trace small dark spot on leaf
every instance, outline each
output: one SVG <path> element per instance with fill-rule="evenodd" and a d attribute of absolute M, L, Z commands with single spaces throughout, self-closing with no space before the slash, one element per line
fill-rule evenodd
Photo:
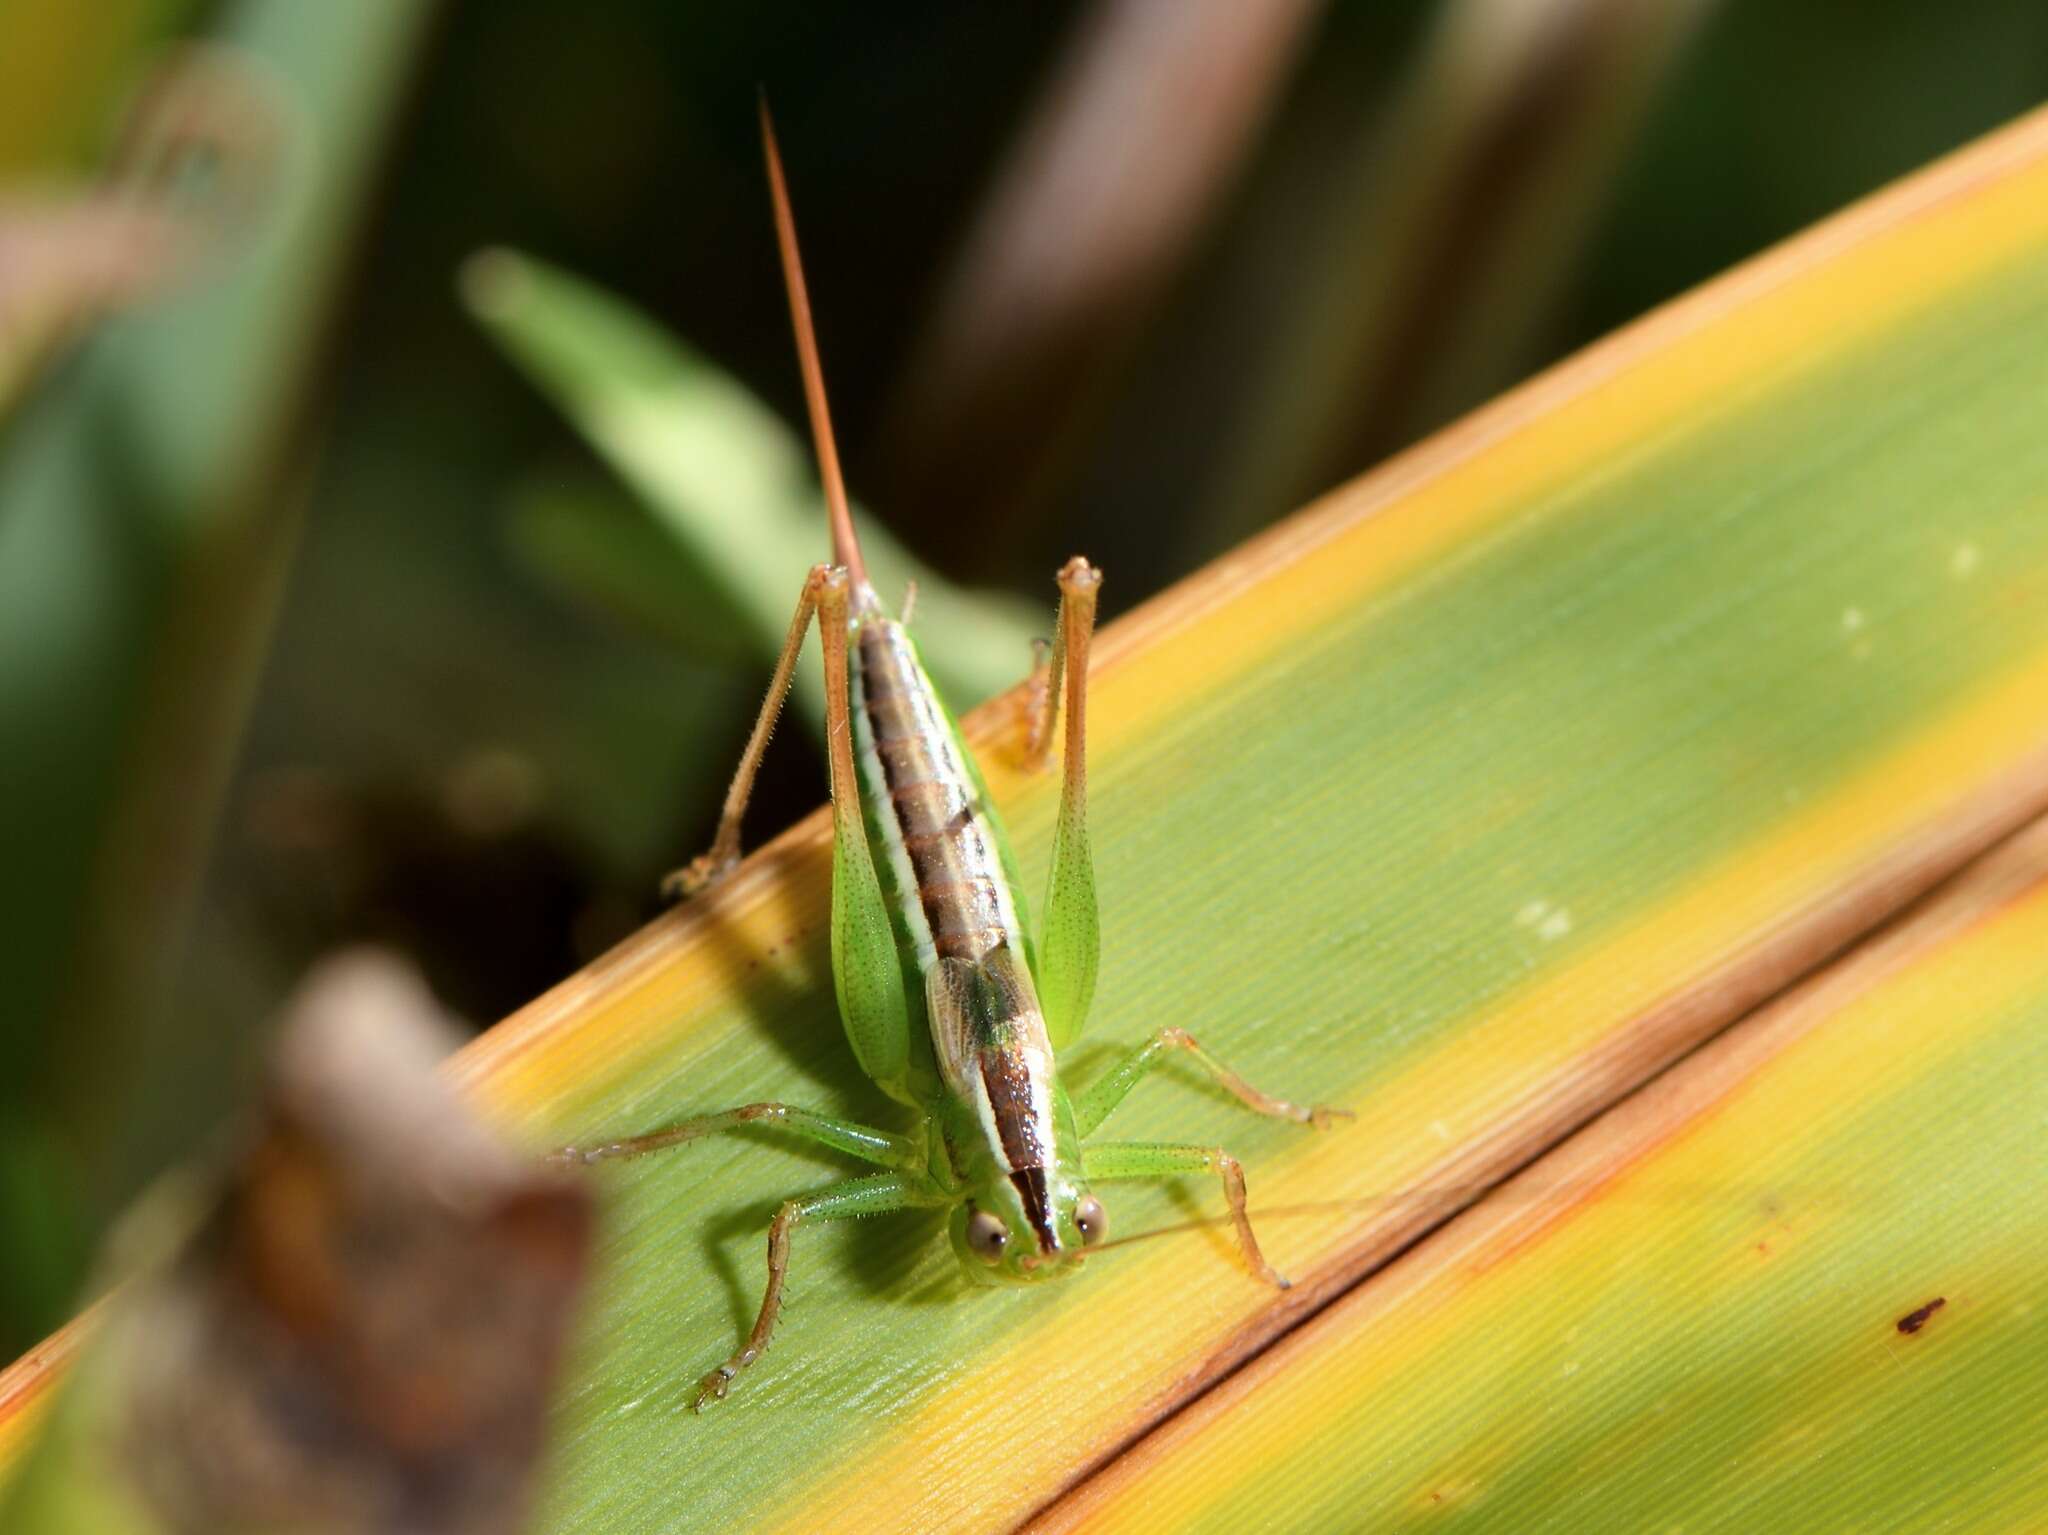
<path fill-rule="evenodd" d="M 1923 1328 L 1934 1313 L 1946 1305 L 1946 1298 L 1938 1296 L 1900 1318 L 1895 1325 L 1898 1332 L 1905 1335 L 1915 1334 Z"/>

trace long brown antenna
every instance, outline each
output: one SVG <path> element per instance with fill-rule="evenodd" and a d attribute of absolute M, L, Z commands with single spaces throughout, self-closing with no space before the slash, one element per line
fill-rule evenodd
<path fill-rule="evenodd" d="M 765 92 L 759 98 L 759 112 L 780 253 L 822 485 L 826 497 L 835 561 L 847 568 L 859 605 L 860 595 L 871 589 L 853 524 L 831 424 L 810 307 L 784 174 Z"/>

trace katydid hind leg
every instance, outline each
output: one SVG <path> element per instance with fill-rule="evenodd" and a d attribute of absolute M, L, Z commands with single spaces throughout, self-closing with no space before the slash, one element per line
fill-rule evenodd
<path fill-rule="evenodd" d="M 1173 1053 L 1185 1053 L 1227 1091 L 1254 1112 L 1307 1125 L 1318 1130 L 1330 1130 L 1336 1120 L 1354 1118 L 1350 1111 L 1317 1104 L 1302 1105 L 1262 1092 L 1210 1053 L 1186 1030 L 1167 1026 L 1127 1054 L 1099 1079 L 1073 1095 L 1072 1101 L 1078 1129 L 1083 1137 L 1092 1135 L 1143 1078 L 1158 1068 Z"/>
<path fill-rule="evenodd" d="M 670 900 L 695 895 L 726 876 L 739 861 L 741 822 L 752 792 L 759 767 L 789 691 L 802 644 L 828 579 L 830 567 L 820 564 L 812 569 L 805 582 L 768 689 L 730 785 L 710 850 L 663 880 L 662 891 Z"/>
<path fill-rule="evenodd" d="M 799 1224 L 887 1213 L 941 1201 L 925 1179 L 903 1173 L 886 1173 L 843 1181 L 812 1195 L 789 1199 L 780 1206 L 768 1232 L 768 1278 L 756 1320 L 739 1349 L 699 1380 L 692 1406 L 699 1413 L 712 1402 L 724 1399 L 742 1371 L 757 1360 L 768 1346 L 780 1317 L 793 1233 Z"/>
<path fill-rule="evenodd" d="M 1238 1160 L 1220 1147 L 1150 1142 L 1115 1142 L 1083 1147 L 1083 1173 L 1091 1183 L 1165 1179 L 1203 1172 L 1221 1179 L 1228 1209 L 1243 1257 L 1254 1276 L 1284 1291 L 1292 1284 L 1265 1259 L 1249 1219 L 1245 1178 Z"/>
<path fill-rule="evenodd" d="M 1051 1043 L 1058 1051 L 1080 1035 L 1095 987 L 1099 950 L 1099 921 L 1086 814 L 1086 717 L 1088 660 L 1101 575 L 1084 558 L 1074 557 L 1059 573 L 1061 599 L 1043 710 L 1033 732 L 1033 752 L 1046 752 L 1064 690 L 1066 707 L 1061 797 L 1039 955 L 1039 989 Z"/>

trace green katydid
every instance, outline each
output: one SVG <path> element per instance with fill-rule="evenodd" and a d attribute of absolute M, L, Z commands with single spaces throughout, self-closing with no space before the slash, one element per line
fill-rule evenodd
<path fill-rule="evenodd" d="M 685 894 L 707 887 L 738 863 L 740 820 L 812 619 L 820 630 L 826 679 L 829 775 L 834 826 L 831 956 L 839 1010 L 855 1057 L 876 1086 L 919 1116 L 915 1129 L 899 1134 L 776 1102 L 756 1102 L 610 1143 L 564 1148 L 556 1159 L 579 1164 L 642 1155 L 750 1124 L 773 1123 L 882 1170 L 784 1201 L 768 1229 L 768 1281 L 757 1319 L 739 1350 L 700 1380 L 694 1407 L 719 1399 L 766 1347 L 778 1320 L 792 1234 L 800 1224 L 916 1208 L 950 1209 L 952 1243 L 966 1273 L 977 1281 L 1027 1283 L 1073 1273 L 1108 1230 L 1096 1184 L 1204 1173 L 1220 1178 L 1243 1256 L 1256 1277 L 1284 1289 L 1288 1283 L 1263 1258 L 1249 1220 L 1241 1166 L 1220 1146 L 1086 1141 L 1139 1081 L 1173 1051 L 1186 1052 L 1250 1110 L 1323 1128 L 1341 1111 L 1296 1105 L 1256 1090 L 1177 1028 L 1162 1028 L 1090 1086 L 1070 1095 L 1056 1074 L 1056 1054 L 1078 1038 L 1094 988 L 1099 926 L 1085 815 L 1086 670 L 1100 574 L 1078 556 L 1061 569 L 1055 639 L 1038 670 L 1027 752 L 1044 762 L 1066 693 L 1062 788 L 1045 921 L 1035 943 L 1027 929 L 1014 861 L 969 750 L 925 673 L 904 619 L 886 613 L 866 575 L 837 459 L 782 167 L 764 105 L 762 127 L 778 239 L 832 534 L 834 561 L 809 572 L 765 701 L 731 785 L 711 850 L 671 881 Z"/>

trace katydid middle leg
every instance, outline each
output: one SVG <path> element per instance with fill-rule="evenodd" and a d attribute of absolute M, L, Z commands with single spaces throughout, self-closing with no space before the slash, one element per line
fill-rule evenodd
<path fill-rule="evenodd" d="M 1072 1100 L 1078 1128 L 1083 1137 L 1093 1134 L 1142 1078 L 1158 1067 L 1172 1051 L 1186 1052 L 1223 1087 L 1247 1107 L 1260 1114 L 1291 1120 L 1324 1131 L 1335 1119 L 1353 1117 L 1350 1111 L 1319 1105 L 1302 1106 L 1260 1091 L 1202 1047 L 1186 1030 L 1167 1026 L 1129 1053 L 1099 1079 L 1075 1095 Z"/>
<path fill-rule="evenodd" d="M 785 1200 L 772 1221 L 768 1236 L 768 1281 L 757 1317 L 740 1349 L 701 1379 L 691 1407 L 700 1413 L 709 1402 L 724 1399 L 738 1373 L 759 1358 L 769 1343 L 780 1314 L 792 1232 L 800 1222 L 845 1219 L 943 1203 L 944 1199 L 925 1177 L 898 1171 L 847 1180 L 812 1195 Z"/>
<path fill-rule="evenodd" d="M 1246 1188 L 1242 1168 L 1235 1158 L 1221 1148 L 1169 1143 L 1119 1142 L 1083 1147 L 1083 1171 L 1090 1182 L 1158 1180 L 1194 1173 L 1211 1173 L 1220 1177 L 1242 1254 L 1254 1275 L 1280 1289 L 1291 1288 L 1291 1282 L 1274 1269 L 1262 1254 L 1248 1216 Z"/>

